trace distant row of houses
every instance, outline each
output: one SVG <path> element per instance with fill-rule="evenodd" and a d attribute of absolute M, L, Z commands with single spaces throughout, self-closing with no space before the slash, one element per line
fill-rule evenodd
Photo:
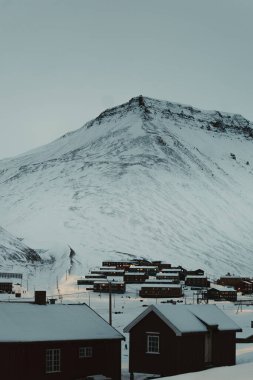
<path fill-rule="evenodd" d="M 121 380 L 121 342 L 125 339 L 123 335 L 110 325 L 93 310 L 85 304 L 67 305 L 48 305 L 46 301 L 46 291 L 35 292 L 35 303 L 14 302 L 0 303 L 0 332 L 1 378 L 8 380 L 22 379 L 31 380 L 43 380 L 51 378 L 62 380 L 107 380 Z M 152 305 L 128 324 L 123 332 L 130 334 L 129 363 L 129 370 L 133 379 L 135 373 L 155 374 L 160 376 L 164 376 L 202 370 L 214 366 L 235 365 L 235 334 L 242 330 L 215 305 L 169 305 Z"/>
<path fill-rule="evenodd" d="M 209 280 L 202 269 L 191 271 L 187 270 L 181 266 L 173 267 L 168 263 L 160 261 L 132 260 L 134 261 L 103 261 L 101 269 L 93 270 L 84 277 L 77 280 L 77 285 L 83 285 L 90 286 L 88 289 L 99 292 L 125 293 L 127 284 L 140 284 L 139 296 L 145 298 L 164 298 L 183 297 L 183 286 L 199 289 L 202 289 L 202 299 L 207 301 L 210 299 L 218 301 L 222 300 L 237 301 L 237 291 L 247 294 L 253 293 L 253 280 L 245 277 L 239 277 L 227 275 L 219 279 L 216 284 L 210 284 Z"/>

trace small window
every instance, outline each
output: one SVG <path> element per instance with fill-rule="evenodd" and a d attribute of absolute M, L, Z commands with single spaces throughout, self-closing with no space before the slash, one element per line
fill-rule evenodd
<path fill-rule="evenodd" d="M 47 349 L 46 352 L 46 373 L 49 373 L 60 372 L 60 349 Z"/>
<path fill-rule="evenodd" d="M 150 353 L 159 353 L 159 335 L 147 335 L 147 352 Z"/>
<path fill-rule="evenodd" d="M 79 358 L 89 358 L 93 356 L 93 352 L 92 347 L 80 347 L 79 350 Z"/>

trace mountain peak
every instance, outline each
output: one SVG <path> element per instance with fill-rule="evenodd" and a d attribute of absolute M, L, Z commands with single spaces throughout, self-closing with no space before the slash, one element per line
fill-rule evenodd
<path fill-rule="evenodd" d="M 118 121 L 130 113 L 132 113 L 144 121 L 177 123 L 192 126 L 197 126 L 203 129 L 213 132 L 225 132 L 230 131 L 234 133 L 242 134 L 247 138 L 253 138 L 253 124 L 242 116 L 238 114 L 216 111 L 203 110 L 187 105 L 152 98 L 140 95 L 130 99 L 128 102 L 122 104 L 104 111 L 96 118 L 85 125 L 88 128 L 98 123 L 99 125 L 104 122 Z"/>

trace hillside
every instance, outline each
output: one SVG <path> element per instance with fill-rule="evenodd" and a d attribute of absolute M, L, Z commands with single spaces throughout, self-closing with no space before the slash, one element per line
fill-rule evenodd
<path fill-rule="evenodd" d="M 51 250 L 58 257 L 64 251 L 69 252 L 70 245 L 76 253 L 75 273 L 79 273 L 107 258 L 126 258 L 134 256 L 165 260 L 191 268 L 203 267 L 210 274 L 223 274 L 228 271 L 251 275 L 253 262 L 253 170 L 253 125 L 242 116 L 214 111 L 203 111 L 187 106 L 148 98 L 140 96 L 132 99 L 127 103 L 106 111 L 76 131 L 67 134 L 49 144 L 14 158 L 0 161 L 0 224 L 17 236 L 22 236 L 27 245 Z"/>
<path fill-rule="evenodd" d="M 42 260 L 39 254 L 33 249 L 25 245 L 21 240 L 7 232 L 7 231 L 0 226 L 0 266 L 4 266 L 12 263 L 13 264 L 20 265 L 29 263 L 32 264 L 41 263 Z"/>

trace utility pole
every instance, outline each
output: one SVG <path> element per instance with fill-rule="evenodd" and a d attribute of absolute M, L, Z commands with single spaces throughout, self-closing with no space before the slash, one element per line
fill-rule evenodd
<path fill-rule="evenodd" d="M 112 297 L 111 286 L 111 282 L 109 282 L 109 324 L 112 325 Z"/>

